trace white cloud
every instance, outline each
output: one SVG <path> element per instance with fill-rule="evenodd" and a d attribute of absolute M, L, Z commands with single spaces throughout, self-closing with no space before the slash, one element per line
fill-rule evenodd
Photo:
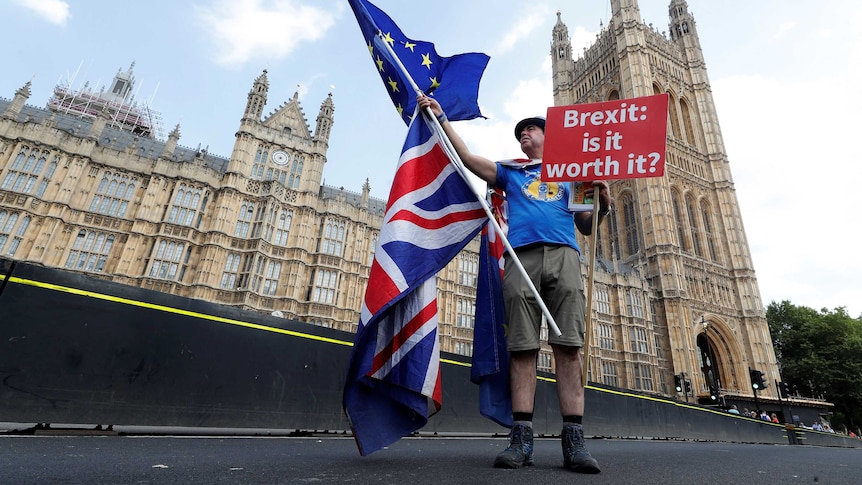
<path fill-rule="evenodd" d="M 589 48 L 596 40 L 598 31 L 590 31 L 581 26 L 577 26 L 574 31 L 570 33 L 571 43 L 572 46 L 574 59 L 577 60 L 583 56 L 584 50 Z"/>
<path fill-rule="evenodd" d="M 494 55 L 498 55 L 506 53 L 514 49 L 519 42 L 532 34 L 539 28 L 544 27 L 549 15 L 549 9 L 545 5 L 533 10 L 527 17 L 517 17 L 515 25 L 505 30 L 507 32 L 493 50 Z M 543 35 L 548 35 L 543 30 Z"/>
<path fill-rule="evenodd" d="M 296 0 L 218 0 L 210 6 L 196 8 L 198 16 L 210 32 L 217 47 L 216 62 L 223 65 L 232 66 L 240 65 L 252 59 L 278 59 L 287 56 L 302 43 L 316 40 L 324 36 L 329 28 L 334 24 L 334 15 L 323 9 L 303 4 Z"/>
<path fill-rule="evenodd" d="M 857 187 L 862 171 L 854 157 L 857 122 L 853 119 L 862 104 L 862 98 L 842 82 L 830 81 L 834 89 L 847 94 L 841 99 L 817 98 L 816 93 L 822 88 L 822 80 L 798 82 L 761 76 L 737 76 L 717 80 L 712 84 L 731 169 L 734 177 L 745 229 L 764 304 L 783 300 L 817 309 L 847 306 L 852 316 L 859 313 L 862 290 L 858 277 L 862 272 L 862 259 L 852 256 L 857 253 L 855 227 L 851 221 L 862 209 Z"/>
<path fill-rule="evenodd" d="M 547 107 L 553 106 L 552 86 L 550 72 L 550 62 L 547 62 L 535 78 L 520 80 L 512 92 L 504 96 L 503 113 L 486 113 L 488 119 L 457 123 L 456 128 L 471 150 L 475 153 L 492 160 L 515 158 L 523 155 L 514 136 L 514 126 L 520 119 L 538 115 L 544 115 Z"/>
<path fill-rule="evenodd" d="M 69 4 L 63 0 L 13 0 L 18 4 L 32 11 L 45 20 L 56 25 L 65 26 L 69 18 L 71 17 Z"/>
<path fill-rule="evenodd" d="M 784 22 L 779 25 L 776 34 L 774 35 L 774 39 L 779 39 L 783 37 L 786 33 L 791 31 L 796 28 L 797 24 L 795 21 L 787 21 L 789 22 Z"/>

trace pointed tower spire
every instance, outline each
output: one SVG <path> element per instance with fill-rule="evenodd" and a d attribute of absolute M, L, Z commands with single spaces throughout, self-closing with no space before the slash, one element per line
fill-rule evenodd
<path fill-rule="evenodd" d="M 554 101 L 556 105 L 568 105 L 572 104 L 576 101 L 570 98 L 571 88 L 574 77 L 574 60 L 572 54 L 572 46 L 567 27 L 561 20 L 561 12 L 557 10 L 557 21 L 552 32 L 551 54 L 552 64 L 552 75 L 554 90 Z"/>
<path fill-rule="evenodd" d="M 179 122 L 175 127 L 169 134 L 168 138 L 163 151 L 161 155 L 162 158 L 167 158 L 169 159 L 173 157 L 176 147 L 180 138 L 180 127 Z"/>
<path fill-rule="evenodd" d="M 334 121 L 333 115 L 334 113 L 334 104 L 332 99 L 332 95 L 331 91 L 321 105 L 319 113 L 317 117 L 314 139 L 315 142 L 323 144 L 324 148 L 328 146 L 332 125 Z"/>
<path fill-rule="evenodd" d="M 642 19 L 637 0 L 611 0 L 611 7 L 613 20 L 618 29 L 621 24 L 625 27 L 633 27 L 633 24 L 642 24 Z"/>
<path fill-rule="evenodd" d="M 369 205 L 370 193 L 370 183 L 368 178 L 366 178 L 365 182 L 362 187 L 361 202 L 361 207 L 367 209 L 368 209 Z"/>
<path fill-rule="evenodd" d="M 17 119 L 26 101 L 31 96 L 31 81 L 27 81 L 24 86 L 23 86 L 16 91 L 14 98 L 3 114 L 3 118 Z"/>
<path fill-rule="evenodd" d="M 694 18 L 688 10 L 688 6 L 686 0 L 671 0 L 669 7 L 669 27 L 671 39 L 681 45 L 685 54 L 687 60 L 694 65 L 702 65 L 704 62 L 702 50 L 699 41 Z"/>
<path fill-rule="evenodd" d="M 263 113 L 263 109 L 266 103 L 269 85 L 267 77 L 267 71 L 265 68 L 261 75 L 256 78 L 252 87 L 248 95 L 248 99 L 243 118 L 244 120 L 249 119 L 255 121 L 260 121 Z"/>

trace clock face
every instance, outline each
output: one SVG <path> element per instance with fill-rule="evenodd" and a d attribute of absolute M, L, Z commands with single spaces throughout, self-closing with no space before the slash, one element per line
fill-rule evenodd
<path fill-rule="evenodd" d="M 278 165 L 284 165 L 288 162 L 289 158 L 288 154 L 285 152 L 280 150 L 274 152 L 271 157 L 273 162 Z"/>

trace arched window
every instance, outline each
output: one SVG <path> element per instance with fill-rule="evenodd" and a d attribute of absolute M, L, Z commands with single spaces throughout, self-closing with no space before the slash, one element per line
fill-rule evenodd
<path fill-rule="evenodd" d="M 672 190 L 672 199 L 674 218 L 677 228 L 677 234 L 679 247 L 684 251 L 688 251 L 689 247 L 685 235 L 685 228 L 686 226 L 682 209 L 682 204 L 680 195 L 676 190 Z"/>
<path fill-rule="evenodd" d="M 5 211 L 0 211 L 0 254 L 8 256 L 14 256 L 23 239 L 23 237 L 31 221 L 31 218 L 28 214 L 21 218 L 19 223 L 19 213 L 8 213 Z"/>
<path fill-rule="evenodd" d="M 264 169 L 267 161 L 268 155 L 268 148 L 262 147 L 264 146 L 259 146 L 256 153 L 253 166 L 250 174 L 250 178 L 258 180 L 262 179 L 264 173 Z"/>
<path fill-rule="evenodd" d="M 317 270 L 316 279 L 312 295 L 312 301 L 317 303 L 332 304 L 335 302 L 335 298 L 338 286 L 338 279 L 336 271 L 322 270 Z"/>
<path fill-rule="evenodd" d="M 126 209 L 134 194 L 135 190 L 136 179 L 131 177 L 127 174 L 114 173 L 106 172 L 99 184 L 90 206 L 90 211 L 110 216 L 119 217 L 124 217 Z"/>
<path fill-rule="evenodd" d="M 175 197 L 166 221 L 168 222 L 181 225 L 192 226 L 198 218 L 197 216 L 200 209 L 203 194 L 203 190 L 181 183 Z"/>
<path fill-rule="evenodd" d="M 458 254 L 458 284 L 475 288 L 478 272 L 478 255 L 463 252 Z"/>
<path fill-rule="evenodd" d="M 685 138 L 688 144 L 697 147 L 697 133 L 695 133 L 694 126 L 692 122 L 692 113 L 689 105 L 686 99 L 682 98 L 680 101 L 680 108 L 682 116 L 684 129 L 685 129 Z"/>
<path fill-rule="evenodd" d="M 320 252 L 335 256 L 341 256 L 343 251 L 343 247 L 345 231 L 345 222 L 329 220 L 326 224 L 323 231 L 320 248 L 321 246 Z"/>
<path fill-rule="evenodd" d="M 47 164 L 48 151 L 41 152 L 37 149 L 31 149 L 24 147 L 19 153 L 7 172 L 5 177 L 0 185 L 0 189 L 4 189 L 30 194 L 39 181 L 36 197 L 42 196 L 56 168 L 58 158 L 56 155 L 52 164 Z M 49 166 L 43 175 L 46 165 Z"/>
<path fill-rule="evenodd" d="M 300 182 L 305 158 L 304 155 L 296 154 L 290 169 L 290 175 L 287 181 L 286 187 L 290 189 L 298 189 Z"/>
<path fill-rule="evenodd" d="M 671 126 L 671 133 L 675 139 L 681 139 L 681 134 L 680 125 L 678 117 L 678 104 L 676 98 L 673 94 L 669 92 L 669 106 L 668 104 L 669 119 Z"/>
<path fill-rule="evenodd" d="M 371 240 L 369 246 L 369 256 L 367 264 L 370 266 L 373 264 L 376 254 L 376 250 L 378 241 L 378 234 L 372 234 Z"/>
<path fill-rule="evenodd" d="M 698 257 L 703 257 L 702 245 L 701 240 L 701 235 L 697 225 L 696 211 L 697 207 L 691 194 L 686 196 L 686 209 L 688 217 L 690 230 L 695 253 Z"/>
<path fill-rule="evenodd" d="M 464 328 L 474 328 L 475 318 L 476 304 L 474 300 L 465 298 L 457 298 L 456 319 L 456 326 Z"/>
<path fill-rule="evenodd" d="M 251 221 L 255 211 L 255 204 L 247 201 L 242 203 L 236 224 L 234 236 L 237 237 L 248 237 L 251 225 Z"/>
<path fill-rule="evenodd" d="M 609 233 L 609 238 L 611 257 L 617 259 L 621 259 L 621 251 L 620 236 L 617 219 L 616 211 L 611 211 L 606 218 L 608 235 Z"/>
<path fill-rule="evenodd" d="M 269 261 L 266 269 L 266 273 L 264 278 L 263 293 L 264 295 L 275 296 L 278 286 L 282 264 L 281 262 Z"/>
<path fill-rule="evenodd" d="M 240 264 L 242 258 L 239 254 L 231 253 L 227 256 L 220 287 L 226 289 L 236 289 Z"/>
<path fill-rule="evenodd" d="M 182 272 L 179 267 L 184 263 L 183 258 L 185 244 L 177 242 L 162 240 L 155 245 L 151 254 L 152 264 L 149 276 L 156 278 L 170 280 L 176 280 L 179 273 L 181 278 Z"/>
<path fill-rule="evenodd" d="M 704 237 L 706 241 L 711 260 L 718 262 L 718 254 L 715 239 L 714 230 L 712 226 L 711 208 L 706 200 L 701 200 L 701 217 L 704 230 Z"/>
<path fill-rule="evenodd" d="M 112 235 L 82 229 L 79 232 L 73 244 L 65 264 L 66 268 L 74 269 L 84 271 L 101 272 L 103 271 L 114 242 L 115 237 Z"/>
<path fill-rule="evenodd" d="M 273 244 L 281 246 L 286 246 L 293 216 L 292 211 L 284 211 L 279 216 L 275 233 L 275 239 L 273 240 Z"/>
<path fill-rule="evenodd" d="M 637 222 L 637 213 L 632 195 L 628 193 L 621 198 L 623 212 L 626 252 L 626 257 L 630 257 L 636 255 L 639 251 L 639 232 Z"/>

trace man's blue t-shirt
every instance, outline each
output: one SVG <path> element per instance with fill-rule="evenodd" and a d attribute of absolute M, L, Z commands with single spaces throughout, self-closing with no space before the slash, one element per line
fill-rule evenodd
<path fill-rule="evenodd" d="M 535 243 L 546 243 L 566 245 L 580 251 L 575 234 L 574 213 L 568 210 L 569 184 L 556 182 L 542 182 L 541 177 L 541 163 L 527 163 L 521 164 L 506 161 L 497 163 L 496 186 L 505 191 L 508 208 L 508 230 L 507 237 L 513 249 Z"/>

